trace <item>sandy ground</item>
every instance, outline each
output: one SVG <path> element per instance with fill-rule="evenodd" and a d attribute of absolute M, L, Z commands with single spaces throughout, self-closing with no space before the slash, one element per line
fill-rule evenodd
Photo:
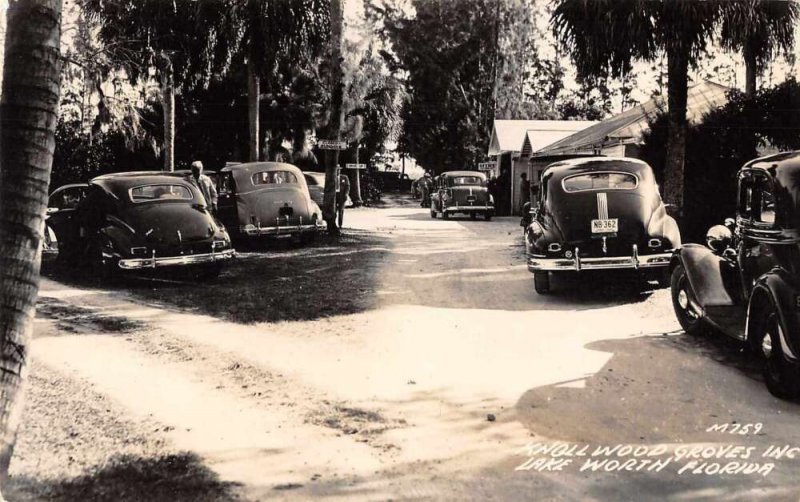
<path fill-rule="evenodd" d="M 604 500 L 789 499 L 799 493 L 794 458 L 779 458 L 770 474 L 677 474 L 678 463 L 658 472 L 580 472 L 576 465 L 550 472 L 517 468 L 530 457 L 529 442 L 547 444 L 664 446 L 672 451 L 681 445 L 752 445 L 754 458 L 771 444 L 799 445 L 796 405 L 775 400 L 764 389 L 755 366 L 723 338 L 690 339 L 678 331 L 666 290 L 653 291 L 613 275 L 559 281 L 553 294 L 543 297 L 533 292 L 516 217 L 492 221 L 432 220 L 425 210 L 406 204 L 348 211 L 344 245 L 324 241 L 310 248 L 245 251 L 236 265 L 206 289 L 187 281 L 150 277 L 103 289 L 81 281 L 42 280 L 27 414 L 12 467 L 11 500 L 259 500 L 516 499 Z M 715 423 L 762 423 L 758 433 L 732 436 L 705 430 Z M 341 300 L 341 315 L 323 308 L 333 297 Z M 293 309 L 300 285 L 305 288 L 304 304 Z M 324 281 L 321 274 L 336 274 L 338 288 Z"/>

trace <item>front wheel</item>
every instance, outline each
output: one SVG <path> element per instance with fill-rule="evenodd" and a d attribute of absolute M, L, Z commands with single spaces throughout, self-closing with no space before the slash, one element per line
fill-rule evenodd
<path fill-rule="evenodd" d="M 778 317 L 775 312 L 770 312 L 761 324 L 757 333 L 756 340 L 760 343 L 759 351 L 764 360 L 762 372 L 765 383 L 770 393 L 781 399 L 792 399 L 800 396 L 800 384 L 798 380 L 800 373 L 785 357 L 781 344 L 782 330 Z"/>
<path fill-rule="evenodd" d="M 685 270 L 682 264 L 678 264 L 671 275 L 671 294 L 673 306 L 677 318 L 681 326 L 687 334 L 694 336 L 702 334 L 704 330 L 703 321 L 699 314 L 693 309 L 692 304 L 694 300 L 694 294 L 688 281 Z"/>
<path fill-rule="evenodd" d="M 543 271 L 538 272 L 534 272 L 534 284 L 535 290 L 538 294 L 542 295 L 546 294 L 550 292 L 550 281 L 549 272 Z"/>

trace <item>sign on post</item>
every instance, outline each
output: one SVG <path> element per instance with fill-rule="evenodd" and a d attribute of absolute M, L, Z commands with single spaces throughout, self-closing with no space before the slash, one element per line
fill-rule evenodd
<path fill-rule="evenodd" d="M 346 166 L 347 169 L 366 169 L 366 164 L 356 163 L 347 163 Z"/>
<path fill-rule="evenodd" d="M 493 170 L 496 166 L 496 162 L 487 162 L 485 163 L 479 163 L 478 166 L 478 170 L 481 171 L 489 171 Z"/>
<path fill-rule="evenodd" d="M 316 145 L 319 149 L 326 150 L 344 150 L 347 148 L 347 144 L 345 141 L 329 140 L 318 140 Z"/>

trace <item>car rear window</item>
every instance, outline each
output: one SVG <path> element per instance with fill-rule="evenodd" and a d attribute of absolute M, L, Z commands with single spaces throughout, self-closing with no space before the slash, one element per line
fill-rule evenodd
<path fill-rule="evenodd" d="M 320 186 L 324 185 L 324 176 L 316 177 L 318 176 L 307 174 L 305 174 L 305 178 L 308 185 L 311 186 L 315 186 L 319 185 Z"/>
<path fill-rule="evenodd" d="M 475 176 L 458 176 L 456 177 L 451 177 L 450 182 L 451 186 L 470 185 L 480 185 L 482 181 L 481 177 Z"/>
<path fill-rule="evenodd" d="M 613 172 L 597 172 L 571 176 L 566 178 L 562 181 L 562 185 L 565 191 L 569 193 L 592 190 L 628 190 L 635 189 L 638 184 L 638 178 L 634 175 L 629 173 Z"/>
<path fill-rule="evenodd" d="M 288 184 L 289 183 L 297 184 L 298 182 L 297 178 L 294 173 L 287 171 L 279 171 L 266 171 L 253 174 L 251 179 L 254 185 Z"/>
<path fill-rule="evenodd" d="M 156 185 L 148 185 L 135 187 L 130 189 L 130 197 L 133 202 L 162 201 L 175 200 L 192 200 L 193 196 L 191 190 L 185 186 L 172 184 L 158 184 Z"/>

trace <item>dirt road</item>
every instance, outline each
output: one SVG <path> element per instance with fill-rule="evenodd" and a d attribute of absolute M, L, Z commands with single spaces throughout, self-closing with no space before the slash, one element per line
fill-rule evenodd
<path fill-rule="evenodd" d="M 426 210 L 406 206 L 348 211 L 341 241 L 322 240 L 311 248 L 245 251 L 214 285 L 203 286 L 169 277 L 133 279 L 106 288 L 76 276 L 43 280 L 27 414 L 12 467 L 12 500 L 263 500 L 510 499 L 514 500 L 785 499 L 800 493 L 795 476 L 800 450 L 780 450 L 781 459 L 770 458 L 769 446 L 800 445 L 797 405 L 774 400 L 764 389 L 756 368 L 722 337 L 690 339 L 677 329 L 666 290 L 645 291 L 614 276 L 556 284 L 556 292 L 543 298 L 533 291 L 516 217 L 492 221 L 432 220 Z"/>

